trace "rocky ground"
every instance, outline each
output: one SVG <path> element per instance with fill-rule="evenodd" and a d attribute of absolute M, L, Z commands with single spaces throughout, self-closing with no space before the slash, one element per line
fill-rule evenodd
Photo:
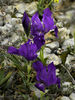
<path fill-rule="evenodd" d="M 54 11 L 53 13 L 56 25 L 57 25 L 59 31 L 58 36 L 60 36 L 56 39 L 53 35 L 49 34 L 53 32 L 50 32 L 45 36 L 46 40 L 46 47 L 44 51 L 44 56 L 47 57 L 48 57 L 47 63 L 50 63 L 52 60 L 57 67 L 57 75 L 59 75 L 61 79 L 62 83 L 62 95 L 60 95 L 55 99 L 58 100 L 75 100 L 75 67 L 75 54 L 72 52 L 74 48 L 74 41 L 73 34 L 75 30 L 74 28 L 75 26 L 75 2 L 71 3 L 67 3 L 65 6 L 65 3 L 62 7 L 62 3 L 57 5 L 54 5 Z M 25 10 L 30 17 L 37 11 L 37 1 L 29 3 L 19 2 L 15 2 L 11 5 L 5 5 L 0 7 L 0 50 L 5 50 L 3 49 L 11 45 L 16 46 L 16 47 L 20 45 L 22 41 L 22 37 L 21 37 L 24 32 L 22 25 L 22 17 Z M 62 73 L 64 74 L 61 74 Z"/>

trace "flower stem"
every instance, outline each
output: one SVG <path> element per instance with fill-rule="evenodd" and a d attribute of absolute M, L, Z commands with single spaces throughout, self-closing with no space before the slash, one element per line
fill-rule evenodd
<path fill-rule="evenodd" d="M 44 46 L 42 46 L 40 52 L 40 58 L 42 62 L 43 64 L 44 62 L 44 53 L 43 55 Z"/>
<path fill-rule="evenodd" d="M 29 62 L 27 66 L 28 77 L 27 82 L 29 82 L 30 78 L 31 74 L 30 76 L 31 66 L 31 62 Z"/>
<path fill-rule="evenodd" d="M 66 68 L 62 63 L 62 66 L 67 72 L 71 78 L 72 80 L 72 82 L 75 86 L 75 81 L 71 74 L 70 73 L 68 68 Z"/>

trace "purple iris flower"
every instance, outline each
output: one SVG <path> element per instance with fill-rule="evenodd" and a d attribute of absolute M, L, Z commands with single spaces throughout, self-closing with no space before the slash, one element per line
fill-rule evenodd
<path fill-rule="evenodd" d="M 22 20 L 22 24 L 27 35 L 27 36 L 29 35 L 29 32 L 30 30 L 29 29 L 30 28 L 30 24 L 31 23 L 29 18 L 28 15 L 26 14 L 26 12 L 24 12 L 24 15 Z M 44 34 L 41 34 L 42 35 L 38 34 L 37 36 L 34 36 L 34 39 L 33 38 L 34 42 L 36 45 L 38 50 L 41 48 L 42 45 L 44 45 L 45 42 L 45 39 L 44 39 Z M 35 25 L 35 26 L 33 26 L 34 31 L 35 30 L 35 34 L 37 32 L 37 29 L 35 29 L 35 27 L 39 29 L 39 27 L 40 27 L 40 30 L 41 30 L 42 24 L 40 23 L 41 24 L 41 27 L 39 26 L 39 24 L 37 26 Z M 37 18 L 35 16 L 33 16 L 33 19 Z M 37 20 L 37 22 L 39 22 L 38 20 L 40 20 L 40 19 Z M 32 22 L 33 24 L 34 22 Z M 38 44 L 39 41 L 39 44 Z M 37 13 L 36 13 L 37 14 Z M 40 22 L 41 22 L 41 21 Z M 32 25 L 31 25 L 32 26 Z M 31 28 L 32 29 L 32 28 Z M 39 31 L 40 32 L 40 31 Z"/>
<path fill-rule="evenodd" d="M 36 78 L 38 82 L 38 83 L 35 84 L 35 86 L 39 89 L 44 92 L 46 87 L 49 87 L 51 85 L 58 84 L 58 87 L 60 87 L 60 80 L 57 76 L 56 78 L 56 69 L 53 63 L 53 62 L 47 66 L 43 66 L 43 64 L 39 61 L 37 61 L 32 64 L 34 65 L 32 65 L 36 72 L 37 73 Z"/>
<path fill-rule="evenodd" d="M 42 33 L 44 34 L 53 29 L 54 29 L 56 37 L 57 37 L 58 30 L 56 26 L 55 27 L 54 22 L 52 17 L 52 13 L 49 8 L 47 8 L 43 11 L 43 15 L 42 22 L 40 21 L 39 16 L 37 11 L 32 17 L 31 22 L 31 33 L 33 36 L 38 35 Z"/>
<path fill-rule="evenodd" d="M 34 36 L 34 40 L 33 38 L 35 45 L 36 43 L 37 48 L 40 49 L 43 44 L 44 46 L 45 41 L 44 36 L 44 34 L 53 29 L 54 29 L 56 37 L 57 37 L 58 29 L 54 24 L 53 18 L 52 17 L 52 13 L 49 8 L 47 8 L 43 11 L 43 15 L 42 22 L 41 21 L 39 18 L 39 15 L 37 11 L 32 17 L 30 22 L 30 20 L 27 14 L 26 13 L 25 11 L 24 14 L 22 21 L 22 24 L 27 35 L 28 37 L 29 33 L 29 32 Z M 29 29 L 30 27 L 30 31 Z"/>
<path fill-rule="evenodd" d="M 36 55 L 37 49 L 37 48 L 36 44 L 31 42 L 31 40 L 27 40 L 29 41 L 25 43 L 26 44 L 21 45 L 19 49 L 15 49 L 17 48 L 11 46 L 11 47 L 8 48 L 8 53 L 13 54 L 24 56 L 27 60 L 35 60 L 37 57 L 37 53 Z"/>

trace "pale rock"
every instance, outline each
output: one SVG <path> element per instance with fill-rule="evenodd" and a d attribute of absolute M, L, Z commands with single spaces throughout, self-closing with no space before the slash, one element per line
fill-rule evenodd
<path fill-rule="evenodd" d="M 59 74 L 59 69 L 56 69 L 56 76 L 60 75 Z"/>
<path fill-rule="evenodd" d="M 5 17 L 5 24 L 7 24 L 11 22 L 11 18 L 12 19 L 10 14 L 7 14 Z"/>
<path fill-rule="evenodd" d="M 48 47 L 53 50 L 54 49 L 60 48 L 59 47 L 59 42 L 55 41 L 56 42 L 53 42 L 45 45 Z"/>
<path fill-rule="evenodd" d="M 1 42 L 1 45 L 7 45 L 9 41 L 8 39 L 3 39 L 5 40 Z"/>
<path fill-rule="evenodd" d="M 17 12 L 15 16 L 18 18 L 22 18 L 23 16 L 23 14 L 18 13 Z"/>
<path fill-rule="evenodd" d="M 26 11 L 28 14 L 28 15 L 32 16 L 37 10 L 37 2 L 33 2 L 26 7 Z"/>
<path fill-rule="evenodd" d="M 72 83 L 70 82 L 65 82 L 61 84 L 64 86 L 71 86 Z"/>
<path fill-rule="evenodd" d="M 71 100 L 75 100 L 75 93 L 71 93 L 69 97 Z"/>
<path fill-rule="evenodd" d="M 33 2 L 29 3 L 20 3 L 15 5 L 15 7 L 19 13 L 23 14 L 25 11 L 29 14 L 28 15 L 32 16 L 37 10 L 37 2 Z"/>
<path fill-rule="evenodd" d="M 56 25 L 57 27 L 62 28 L 63 28 L 63 23 L 61 22 L 57 22 Z"/>
<path fill-rule="evenodd" d="M 75 29 L 75 25 L 71 24 L 73 25 L 70 25 L 69 30 L 70 28 L 72 38 L 74 35 Z"/>
<path fill-rule="evenodd" d="M 24 3 L 16 3 L 14 9 L 16 8 L 18 12 L 23 14 L 25 12 L 26 8 L 26 4 Z"/>
<path fill-rule="evenodd" d="M 50 48 L 46 48 L 45 46 L 44 53 L 45 54 L 50 54 L 51 53 L 51 49 Z"/>
<path fill-rule="evenodd" d="M 73 48 L 74 46 L 74 38 L 69 38 L 71 39 L 66 39 L 63 44 L 62 47 L 62 49 L 67 50 L 68 47 Z"/>
<path fill-rule="evenodd" d="M 65 96 L 63 96 L 63 98 L 62 96 L 60 100 L 70 100 L 69 97 Z"/>
<path fill-rule="evenodd" d="M 10 12 L 10 14 L 14 13 L 14 6 L 10 5 L 11 6 L 5 6 L 5 12 L 9 14 Z"/>
<path fill-rule="evenodd" d="M 10 24 L 14 26 L 16 26 L 16 25 L 21 23 L 21 19 L 19 18 L 12 18 Z"/>
<path fill-rule="evenodd" d="M 70 16 L 66 16 L 62 14 L 62 15 L 57 16 L 57 19 L 63 22 L 68 21 L 66 20 L 70 21 Z"/>
<path fill-rule="evenodd" d="M 6 14 L 6 12 L 1 12 L 1 9 L 0 12 L 0 16 L 4 17 Z"/>
<path fill-rule="evenodd" d="M 35 95 L 39 98 L 41 97 L 40 90 L 38 89 L 34 86 L 30 86 L 31 91 L 34 91 Z"/>
<path fill-rule="evenodd" d="M 19 36 L 15 34 L 13 34 L 11 40 L 12 44 L 13 43 L 19 39 Z"/>
<path fill-rule="evenodd" d="M 62 63 L 61 58 L 54 54 L 49 54 L 45 56 L 48 57 L 47 64 L 51 64 L 49 63 L 54 62 L 55 65 L 58 65 Z"/>
<path fill-rule="evenodd" d="M 19 33 L 17 34 L 21 33 L 24 33 L 24 30 L 22 24 L 16 24 L 15 28 L 17 33 L 18 31 Z"/>
<path fill-rule="evenodd" d="M 62 83 L 62 88 L 63 86 L 62 91 L 63 95 L 69 95 L 73 92 L 71 91 L 74 91 L 74 85 L 73 87 L 72 82 L 71 82 L 66 81 Z"/>
<path fill-rule="evenodd" d="M 62 28 L 60 28 L 58 29 L 59 33 L 59 38 L 65 40 L 65 39 L 69 39 L 71 31 L 70 33 L 70 30 L 64 27 Z"/>
<path fill-rule="evenodd" d="M 1 34 L 6 34 L 12 31 L 12 25 L 8 24 L 6 24 L 2 27 L 0 27 L 0 30 Z"/>
<path fill-rule="evenodd" d="M 71 19 L 73 15 L 74 13 L 75 15 L 75 10 L 70 10 L 66 12 L 66 16 L 70 18 Z"/>
<path fill-rule="evenodd" d="M 75 56 L 73 55 L 68 54 L 68 55 L 66 59 L 65 66 L 67 66 L 69 70 L 75 70 Z"/>

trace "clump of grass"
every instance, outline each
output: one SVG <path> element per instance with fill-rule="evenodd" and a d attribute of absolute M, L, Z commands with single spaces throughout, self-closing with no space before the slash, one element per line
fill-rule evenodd
<path fill-rule="evenodd" d="M 38 0 L 38 4 L 37 7 L 40 15 L 42 15 L 44 9 L 49 7 L 50 9 L 52 6 L 52 2 L 55 0 Z"/>

